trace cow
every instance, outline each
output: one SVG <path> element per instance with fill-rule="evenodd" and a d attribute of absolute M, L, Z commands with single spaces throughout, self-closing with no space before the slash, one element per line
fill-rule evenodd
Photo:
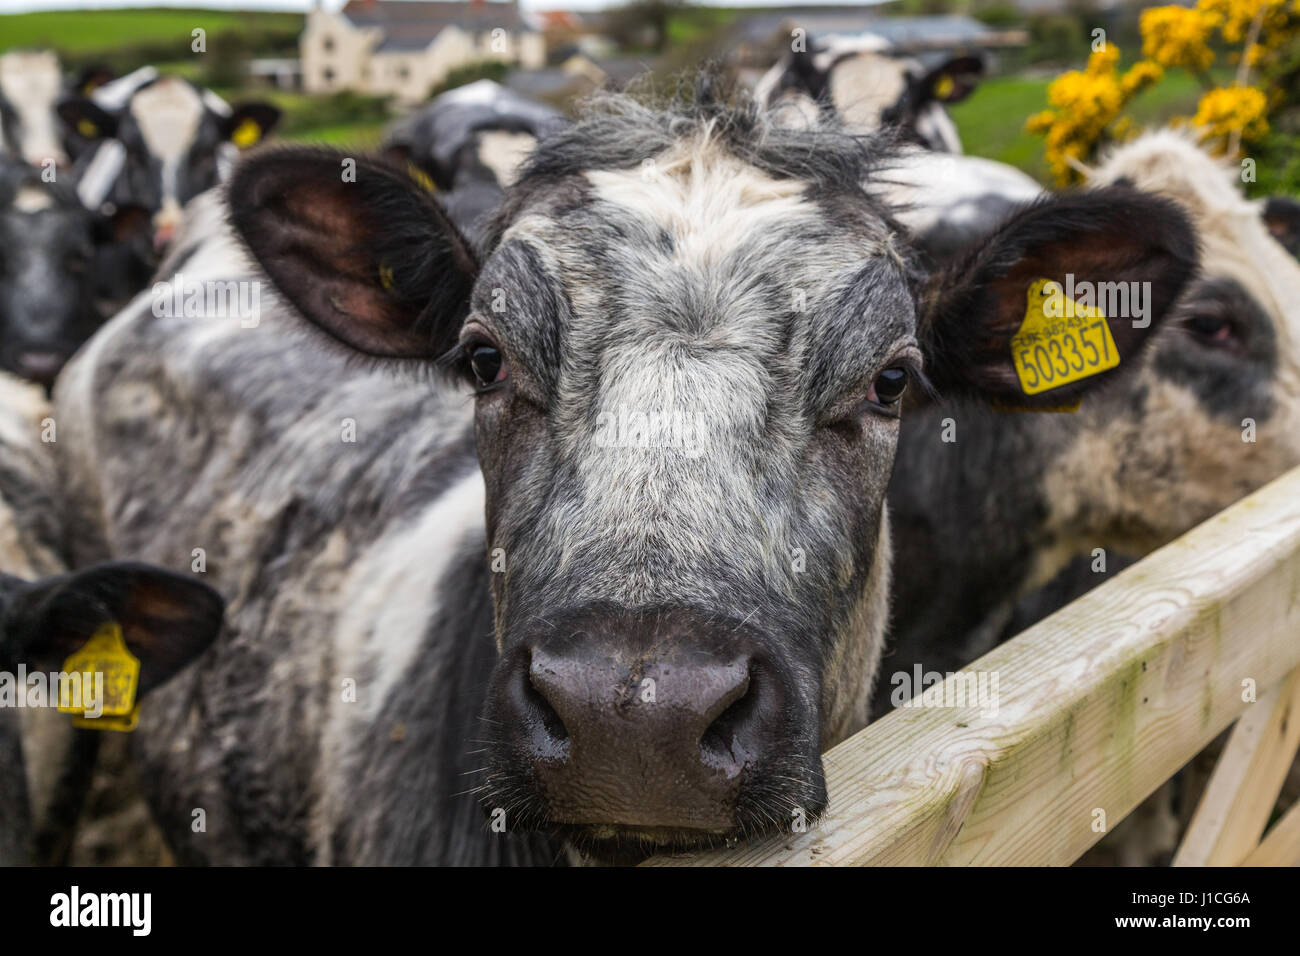
<path fill-rule="evenodd" d="M 136 694 L 141 699 L 204 651 L 220 630 L 223 603 L 217 593 L 194 578 L 136 562 L 109 562 L 79 571 L 30 582 L 0 571 L 0 683 L 10 683 L 11 693 L 26 693 L 28 684 L 17 675 L 59 673 L 65 660 L 88 642 L 105 623 L 120 625 L 126 650 L 141 663 Z M 39 858 L 36 830 L 29 801 L 27 762 L 18 715 L 0 692 L 0 866 L 30 863 Z M 53 707 L 56 702 L 47 698 L 41 706 Z"/>
<path fill-rule="evenodd" d="M 85 210 L 70 187 L 61 181 L 46 182 L 39 169 L 8 157 L 0 157 L 0 369 L 49 387 L 68 357 L 111 315 L 147 284 L 148 268 L 131 250 L 148 241 L 148 214 L 136 207 L 120 207 L 111 217 Z"/>
<path fill-rule="evenodd" d="M 219 595 L 196 578 L 133 562 L 113 562 L 70 573 L 63 558 L 63 523 L 51 446 L 40 439 L 53 425 L 52 413 L 41 390 L 0 371 L 0 866 L 36 862 L 52 816 L 65 812 L 57 805 L 59 787 L 79 778 L 83 794 L 89 779 L 84 774 L 65 777 L 68 759 L 74 751 L 83 764 L 90 755 L 67 735 L 70 719 L 54 713 L 51 695 L 29 701 L 27 675 L 60 671 L 65 660 L 84 645 L 104 623 L 119 624 L 127 649 L 140 661 L 138 695 L 151 691 L 208 646 L 219 631 L 223 606 Z M 40 711 L 16 708 L 39 704 Z"/>
<path fill-rule="evenodd" d="M 1115 323 L 1112 332 L 1126 357 L 1138 352 L 1195 267 L 1195 238 L 1175 204 L 1121 188 L 1043 201 L 1007 223 L 961 273 L 933 283 L 920 273 L 889 210 L 861 188 L 887 146 L 831 127 L 785 129 L 754 108 L 711 101 L 652 108 L 615 96 L 537 146 L 477 254 L 426 190 L 386 163 L 303 147 L 259 150 L 237 165 L 223 205 L 203 202 L 193 212 L 198 239 L 179 238 L 153 298 L 117 316 L 68 367 L 56 388 L 63 482 L 79 564 L 123 556 L 170 566 L 202 551 L 209 579 L 229 601 L 228 625 L 200 666 L 156 693 L 134 739 L 151 805 L 181 863 L 553 863 L 565 846 L 585 859 L 629 861 L 658 848 L 707 846 L 814 820 L 827 803 L 820 753 L 864 724 L 887 610 L 890 569 L 885 493 L 908 382 L 999 401 L 1017 398 L 1008 347 L 1033 277 L 1066 273 L 1153 282 L 1153 324 Z M 212 286 L 258 285 L 257 316 L 176 316 L 165 303 Z M 205 808 L 206 833 L 191 830 L 192 808 Z"/>
<path fill-rule="evenodd" d="M 942 153 L 921 149 L 904 149 L 885 175 L 869 187 L 879 192 L 884 199 L 897 207 L 899 221 L 909 230 L 926 266 L 932 269 L 951 261 L 973 246 L 1019 208 L 1042 197 L 1044 190 L 1036 180 L 1014 167 L 993 160 L 962 154 Z"/>
<path fill-rule="evenodd" d="M 65 165 L 68 161 L 56 106 L 64 91 L 64 82 L 57 55 L 50 51 L 18 50 L 0 54 L 0 154 L 9 154 L 35 165 Z"/>
<path fill-rule="evenodd" d="M 900 54 L 884 38 L 871 34 L 852 38 L 833 37 L 824 42 L 807 41 L 806 45 L 782 58 L 756 84 L 753 96 L 765 108 L 793 112 L 788 121 L 801 122 L 821 111 L 837 115 L 846 125 L 866 131 L 884 126 L 896 128 L 905 140 L 938 152 L 962 153 L 961 138 L 945 107 L 970 96 L 985 68 L 979 55 L 948 56 L 925 64 L 920 59 Z"/>
<path fill-rule="evenodd" d="M 489 80 L 481 80 L 441 94 L 424 107 L 393 126 L 386 137 L 382 151 L 401 164 L 409 163 L 430 180 L 453 221 L 474 240 L 478 240 L 489 216 L 499 205 L 507 188 L 513 184 L 522 161 L 530 153 L 538 139 L 567 125 L 567 119 L 554 109 L 529 100 Z"/>
<path fill-rule="evenodd" d="M 162 252 L 181 221 L 185 204 L 195 196 L 219 183 L 239 150 L 259 142 L 279 123 L 280 109 L 266 102 L 248 102 L 232 107 L 215 94 L 178 77 L 140 71 L 97 90 L 92 96 L 69 96 L 59 103 L 58 112 L 66 124 L 92 143 L 79 159 L 75 170 L 83 202 L 90 208 L 136 206 L 153 211 L 154 246 Z"/>
<path fill-rule="evenodd" d="M 931 404 L 906 420 L 889 495 L 897 569 L 897 594 L 885 683 L 873 709 L 880 715 L 918 691 L 913 674 L 955 671 L 1081 590 L 1061 581 L 1045 599 L 1016 603 L 1052 580 L 1072 560 L 1081 561 L 1093 583 L 1103 581 L 1098 556 L 1117 569 L 1120 558 L 1144 556 L 1300 462 L 1300 327 L 1289 304 L 1300 296 L 1300 265 L 1277 240 L 1257 205 L 1242 197 L 1235 170 L 1211 158 L 1186 134 L 1162 129 L 1116 149 L 1091 175 L 1090 186 L 1107 189 L 1119 183 L 1176 201 L 1189 212 L 1204 249 L 1202 266 L 1131 375 L 1089 396 L 1076 411 L 1033 415 L 988 410 L 956 399 Z M 945 421 L 955 428 L 944 441 Z"/>

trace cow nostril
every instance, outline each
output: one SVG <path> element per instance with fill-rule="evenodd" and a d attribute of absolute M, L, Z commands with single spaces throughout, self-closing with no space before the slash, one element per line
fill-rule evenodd
<path fill-rule="evenodd" d="M 530 658 L 520 673 L 521 687 L 520 692 L 525 703 L 540 722 L 547 735 L 557 744 L 566 744 L 571 737 L 556 709 L 546 697 L 544 690 L 535 680 Z"/>
<path fill-rule="evenodd" d="M 757 706 L 759 685 L 752 667 L 744 679 L 721 703 L 722 711 L 706 728 L 699 744 L 701 760 L 708 766 L 733 778 L 753 759 L 752 742 L 746 743 L 746 729 L 754 722 Z"/>

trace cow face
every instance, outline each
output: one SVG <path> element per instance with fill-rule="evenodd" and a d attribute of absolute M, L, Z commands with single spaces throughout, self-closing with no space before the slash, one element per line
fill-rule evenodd
<path fill-rule="evenodd" d="M 62 91 L 63 82 L 57 56 L 51 52 L 18 51 L 0 55 L 0 148 L 33 164 L 39 165 L 48 161 L 61 165 L 67 161 L 55 108 Z"/>
<path fill-rule="evenodd" d="M 62 365 L 99 324 L 90 293 L 90 275 L 95 253 L 90 214 L 64 193 L 41 182 L 38 178 L 21 173 L 0 186 L 0 368 L 48 386 Z"/>
<path fill-rule="evenodd" d="M 1073 508 L 1110 515 L 1099 544 L 1130 554 L 1143 554 L 1173 538 L 1300 462 L 1300 326 L 1294 305 L 1300 298 L 1300 265 L 1286 250 L 1256 204 L 1244 200 L 1235 181 L 1240 171 L 1223 167 L 1182 135 L 1166 131 L 1148 135 L 1115 153 L 1092 177 L 1099 186 L 1120 181 L 1176 199 L 1193 217 L 1203 244 L 1202 268 L 1155 339 L 1140 374 L 1129 379 L 1128 388 L 1086 411 L 1088 427 L 1049 477 L 1049 496 L 1062 516 Z M 1068 484 L 1076 489 L 1071 495 L 1051 494 Z M 1101 454 L 1102 449 L 1124 449 L 1123 455 Z"/>
<path fill-rule="evenodd" d="M 68 125 L 90 139 L 114 138 L 123 148 L 106 150 L 102 157 L 92 158 L 84 176 L 109 180 L 96 199 L 118 206 L 139 206 L 153 211 L 155 248 L 164 248 L 180 223 L 183 206 L 196 195 L 218 184 L 234 150 L 257 143 L 279 122 L 280 110 L 266 103 L 247 103 L 233 109 L 211 94 L 177 77 L 163 77 L 136 90 L 121 111 L 109 114 L 87 98 L 72 97 L 59 104 L 59 114 Z M 97 169 L 92 177 L 89 168 L 111 164 L 111 170 Z"/>
<path fill-rule="evenodd" d="M 490 80 L 482 80 L 444 93 L 392 129 L 383 148 L 385 155 L 401 166 L 410 163 L 427 175 L 439 191 L 440 199 L 453 222 L 473 240 L 478 241 L 490 215 L 499 205 L 506 189 L 515 183 L 520 166 L 540 138 L 566 125 L 566 120 L 554 109 L 528 100 Z"/>
<path fill-rule="evenodd" d="M 880 159 L 876 146 L 829 130 L 777 128 L 755 113 L 706 105 L 663 113 L 619 103 L 543 143 L 507 199 L 482 267 L 430 197 L 388 166 L 362 164 L 354 182 L 340 181 L 341 155 L 300 149 L 266 152 L 237 167 L 229 192 L 234 226 L 285 296 L 311 321 L 364 355 L 413 360 L 441 355 L 475 393 L 477 446 L 487 491 L 487 559 L 492 561 L 498 663 L 483 716 L 492 732 L 485 805 L 505 808 L 511 825 L 559 826 L 605 855 L 628 843 L 700 843 L 787 825 L 824 808 L 820 751 L 863 723 L 884 622 L 889 560 L 883 500 L 898 434 L 900 401 L 929 347 L 936 385 L 995 398 L 1011 389 L 1010 337 L 1023 319 L 1028 281 L 1066 269 L 1149 276 L 1163 310 L 1195 264 L 1185 221 L 1168 203 L 1120 193 L 1038 206 L 1000 232 L 981 261 L 952 288 L 925 287 L 887 214 L 859 186 Z M 1115 325 L 1125 349 L 1138 349 L 1147 331 Z M 1140 238 L 1123 224 L 1134 214 L 1154 223 Z"/>
<path fill-rule="evenodd" d="M 0 671 L 13 675 L 20 664 L 31 672 L 58 672 L 67 658 L 82 647 L 102 625 L 110 621 L 120 624 L 125 647 L 141 662 L 136 695 L 143 696 L 201 653 L 217 636 L 223 617 L 223 601 L 211 588 L 193 579 L 146 565 L 121 562 L 100 565 L 75 573 L 29 583 L 7 574 L 0 574 Z M 15 712 L 0 712 L 0 796 L 0 865 L 31 863 L 31 830 L 23 756 Z"/>
<path fill-rule="evenodd" d="M 118 261 L 117 250 L 147 222 L 136 209 L 125 208 L 106 218 L 86 211 L 69 191 L 44 181 L 28 166 L 0 164 L 0 368 L 48 387 L 71 355 L 127 297 L 144 284 L 141 278 L 129 289 L 117 288 L 131 273 L 111 266 L 130 266 Z"/>
<path fill-rule="evenodd" d="M 791 54 L 771 69 L 758 84 L 754 95 L 768 108 L 794 109 L 805 118 L 820 109 L 832 113 L 850 128 L 869 131 L 885 125 L 898 131 L 901 138 L 935 151 L 957 153 L 963 151 L 956 127 L 945 107 L 965 99 L 973 91 L 983 70 L 983 61 L 975 55 L 942 59 L 927 66 L 919 60 L 894 54 L 876 37 L 850 42 L 839 41 Z"/>

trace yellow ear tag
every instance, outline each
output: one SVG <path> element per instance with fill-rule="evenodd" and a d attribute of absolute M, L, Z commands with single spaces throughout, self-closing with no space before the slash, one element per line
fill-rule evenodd
<path fill-rule="evenodd" d="M 940 100 L 947 100 L 952 94 L 955 88 L 955 82 L 951 76 L 944 74 L 937 79 L 933 87 L 933 91 L 934 97 Z"/>
<path fill-rule="evenodd" d="M 70 700 L 66 704 L 61 690 L 58 711 L 76 715 L 82 726 L 110 729 L 133 729 L 138 705 L 136 701 L 140 667 L 139 660 L 126 648 L 120 626 L 115 622 L 108 622 L 99 628 L 81 649 L 66 658 L 62 669 L 65 674 L 80 674 L 83 690 L 79 700 Z M 86 718 L 85 713 L 93 702 L 86 697 L 93 692 L 95 675 L 102 675 L 102 717 Z M 125 721 L 130 721 L 130 727 L 114 726 Z"/>
<path fill-rule="evenodd" d="M 1105 316 L 1099 309 L 1081 304 L 1066 295 L 1060 284 L 1048 279 L 1039 279 L 1029 286 L 1025 319 L 1011 341 L 1012 358 L 1023 392 L 1028 396 L 1070 384 L 1116 367 L 1120 364 L 1120 356 Z"/>
<path fill-rule="evenodd" d="M 261 138 L 262 132 L 258 122 L 245 118 L 231 134 L 231 141 L 241 149 L 246 148 L 256 143 Z"/>
<path fill-rule="evenodd" d="M 394 290 L 394 279 L 393 270 L 387 265 L 381 264 L 379 267 L 379 277 L 383 288 L 388 291 Z"/>
<path fill-rule="evenodd" d="M 90 138 L 95 138 L 98 134 L 98 130 L 95 124 L 89 120 L 82 118 L 77 123 L 77 130 L 83 137 Z"/>
<path fill-rule="evenodd" d="M 436 185 L 428 174 L 413 163 L 407 162 L 407 170 L 409 175 L 415 183 L 428 192 L 433 193 L 437 192 Z"/>

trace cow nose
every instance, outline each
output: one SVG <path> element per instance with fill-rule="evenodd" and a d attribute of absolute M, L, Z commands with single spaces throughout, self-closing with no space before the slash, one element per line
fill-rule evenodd
<path fill-rule="evenodd" d="M 52 351 L 26 351 L 19 354 L 16 360 L 16 372 L 22 377 L 46 386 L 51 386 L 66 360 L 66 355 Z"/>
<path fill-rule="evenodd" d="M 153 237 L 153 246 L 154 252 L 160 254 L 166 251 L 175 233 L 176 229 L 175 224 L 168 223 L 157 227 L 154 232 Z"/>
<path fill-rule="evenodd" d="M 557 650 L 535 648 L 529 658 L 524 706 L 532 712 L 540 746 L 534 749 L 534 772 L 548 803 L 551 820 L 558 823 L 723 830 L 732 827 L 742 771 L 755 757 L 759 744 L 755 726 L 761 683 L 750 657 L 742 653 L 724 657 L 677 648 L 636 656 L 593 653 L 591 646 L 570 642 Z"/>

